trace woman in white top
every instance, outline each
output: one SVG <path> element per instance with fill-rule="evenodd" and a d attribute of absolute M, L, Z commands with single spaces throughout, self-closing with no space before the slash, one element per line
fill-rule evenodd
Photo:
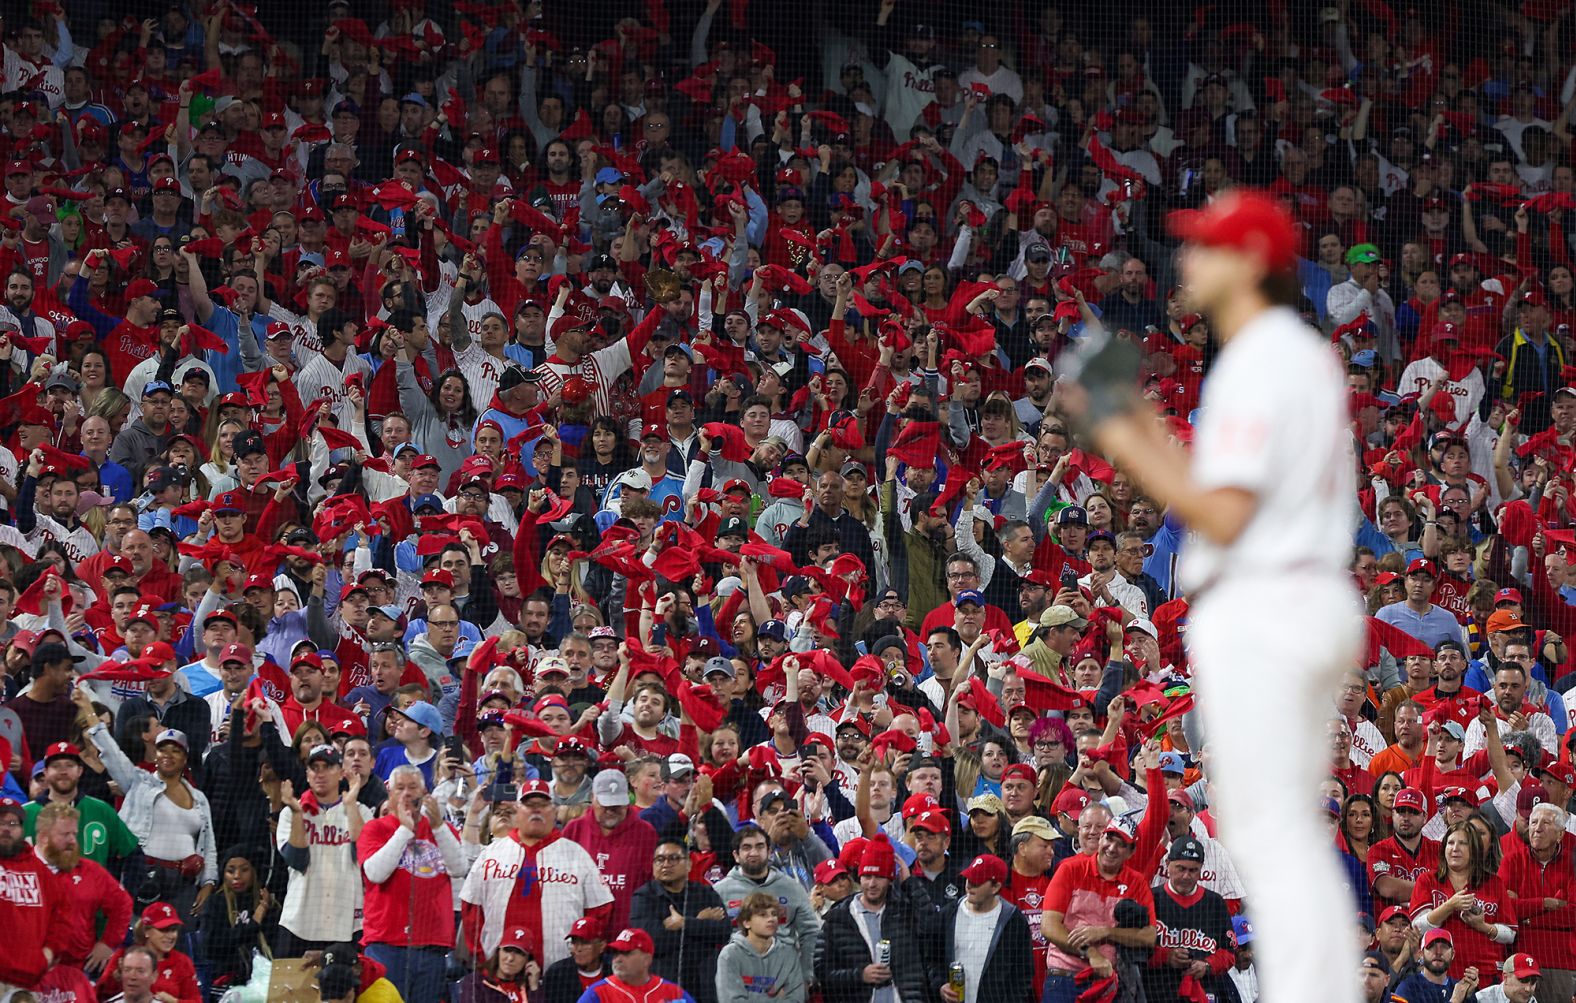
<path fill-rule="evenodd" d="M 174 905 L 187 928 L 194 926 L 195 918 L 218 883 L 217 852 L 210 808 L 205 795 L 186 780 L 188 737 L 173 728 L 161 731 L 155 741 L 154 771 L 138 769 L 122 751 L 107 726 L 94 713 L 91 691 L 79 686 L 73 693 L 78 721 L 100 755 L 110 775 L 125 795 L 119 814 L 143 848 L 147 866 L 143 884 L 136 892 L 139 905 L 161 900 Z"/>

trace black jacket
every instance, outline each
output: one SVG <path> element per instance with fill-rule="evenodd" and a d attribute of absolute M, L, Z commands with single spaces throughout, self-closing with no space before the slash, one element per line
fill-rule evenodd
<path fill-rule="evenodd" d="M 1039 995 L 1039 987 L 1033 986 L 1033 964 L 1031 935 L 1023 913 L 1006 900 L 1000 900 L 1001 906 L 976 997 L 982 1001 L 1016 1001 Z M 943 911 L 939 923 L 940 954 L 942 961 L 938 974 L 937 992 L 946 981 L 955 956 L 953 931 L 964 899 L 952 901 Z"/>
<path fill-rule="evenodd" d="M 825 915 L 815 954 L 815 976 L 827 1003 L 869 1003 L 873 988 L 862 980 L 863 969 L 875 961 L 873 946 L 865 940 L 861 919 L 852 914 L 849 907 L 861 897 L 857 893 L 833 906 Z M 939 1003 L 939 972 L 935 965 L 938 953 L 924 933 L 926 927 L 912 901 L 903 895 L 891 894 L 881 916 L 881 935 L 891 946 L 891 969 L 902 1003 Z"/>
<path fill-rule="evenodd" d="M 732 925 L 724 910 L 724 918 L 717 920 L 696 919 L 699 913 L 708 908 L 723 908 L 723 902 L 713 887 L 703 882 L 689 881 L 685 890 L 674 895 L 653 878 L 634 892 L 628 926 L 647 931 L 654 940 L 653 973 L 687 988 L 697 1003 L 711 1003 L 716 1000 L 716 964 L 718 955 L 732 934 Z M 671 907 L 686 919 L 680 930 L 669 930 L 662 924 Z"/>
<path fill-rule="evenodd" d="M 567 957 L 550 964 L 543 973 L 542 988 L 543 1003 L 576 1003 L 585 990 L 578 973 L 578 969 L 573 957 Z M 611 964 L 605 954 L 601 963 L 601 973 L 604 978 L 612 974 Z"/>

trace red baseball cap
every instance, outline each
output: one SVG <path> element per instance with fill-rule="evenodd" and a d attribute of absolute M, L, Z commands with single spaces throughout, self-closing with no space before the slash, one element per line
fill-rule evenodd
<path fill-rule="evenodd" d="M 127 287 L 125 296 L 127 301 L 134 300 L 143 296 L 151 297 L 156 295 L 159 290 L 158 286 L 150 280 L 145 278 L 137 278 Z"/>
<path fill-rule="evenodd" d="M 904 801 L 901 811 L 901 817 L 906 820 L 911 819 L 929 810 L 939 808 L 939 802 L 931 795 L 927 793 L 917 793 L 911 795 Z"/>
<path fill-rule="evenodd" d="M 1091 799 L 1087 792 L 1074 788 L 1069 788 L 1062 791 L 1055 799 L 1052 806 L 1053 813 L 1064 814 L 1077 818 L 1082 812 L 1091 803 Z"/>
<path fill-rule="evenodd" d="M 290 668 L 292 672 L 295 667 L 303 664 L 320 671 L 323 667 L 323 662 L 320 656 L 314 651 L 307 651 L 297 656 L 290 661 Z"/>
<path fill-rule="evenodd" d="M 453 574 L 445 568 L 433 568 L 425 573 L 421 580 L 421 585 L 438 584 L 452 589 L 454 582 Z"/>
<path fill-rule="evenodd" d="M 950 822 L 939 808 L 933 808 L 922 812 L 909 822 L 910 828 L 919 829 L 938 834 L 948 834 L 951 830 Z"/>
<path fill-rule="evenodd" d="M 1032 784 L 1038 783 L 1038 779 L 1035 769 L 1027 763 L 1015 763 L 1004 769 L 1001 775 L 1001 782 L 1013 777 L 1025 780 Z"/>
<path fill-rule="evenodd" d="M 155 641 L 144 648 L 140 660 L 149 664 L 160 665 L 173 661 L 177 661 L 179 657 L 171 645 L 162 641 Z"/>
<path fill-rule="evenodd" d="M 142 923 L 155 929 L 165 929 L 184 925 L 177 911 L 171 904 L 163 902 L 155 902 L 148 906 L 142 913 L 140 919 Z"/>
<path fill-rule="evenodd" d="M 827 885 L 840 878 L 849 877 L 849 871 L 836 859 L 821 860 L 815 867 L 813 873 L 813 877 L 816 884 Z"/>
<path fill-rule="evenodd" d="M 1519 979 L 1527 979 L 1541 976 L 1541 971 L 1537 962 L 1530 954 L 1518 953 L 1507 958 L 1503 965 L 1503 970 Z"/>
<path fill-rule="evenodd" d="M 1442 805 L 1451 800 L 1462 800 L 1475 808 L 1480 802 L 1474 792 L 1463 786 L 1448 786 L 1440 789 L 1437 801 Z"/>
<path fill-rule="evenodd" d="M 1551 778 L 1569 787 L 1576 787 L 1576 768 L 1569 763 L 1560 761 L 1554 761 L 1540 766 L 1535 772 L 1546 778 Z"/>
<path fill-rule="evenodd" d="M 1494 601 L 1496 606 L 1502 602 L 1511 602 L 1519 605 L 1523 603 L 1523 598 L 1521 592 L 1515 588 L 1503 588 L 1496 592 Z"/>
<path fill-rule="evenodd" d="M 429 467 L 441 467 L 441 465 L 434 455 L 428 454 L 418 454 L 412 461 L 411 468 L 413 471 Z"/>
<path fill-rule="evenodd" d="M 960 871 L 960 875 L 967 883 L 977 885 L 989 882 L 1005 883 L 1007 876 L 1007 865 L 1001 858 L 991 854 L 980 854 L 971 863 Z"/>
<path fill-rule="evenodd" d="M 43 760 L 46 765 L 57 758 L 71 758 L 81 762 L 81 753 L 78 747 L 70 743 L 62 741 L 47 746 Z"/>
<path fill-rule="evenodd" d="M 571 926 L 565 940 L 578 939 L 590 941 L 602 939 L 603 935 L 601 922 L 587 915 L 575 920 Z"/>
<path fill-rule="evenodd" d="M 523 926 L 505 927 L 501 935 L 497 949 L 514 949 L 529 954 L 532 937 L 531 933 Z"/>
<path fill-rule="evenodd" d="M 1378 919 L 1378 924 L 1382 925 L 1393 919 L 1398 918 L 1402 919 L 1410 924 L 1411 919 L 1405 908 L 1397 905 L 1389 907 L 1380 913 Z"/>
<path fill-rule="evenodd" d="M 608 945 L 611 950 L 618 953 L 637 951 L 648 953 L 654 953 L 654 945 L 652 937 L 646 931 L 636 928 L 626 928 L 617 935 Z"/>
<path fill-rule="evenodd" d="M 522 801 L 529 797 L 541 796 L 551 799 L 552 793 L 549 783 L 540 779 L 526 781 L 520 784 L 519 789 L 518 799 Z"/>
<path fill-rule="evenodd" d="M 1427 814 L 1427 799 L 1421 790 L 1414 788 L 1404 788 L 1395 795 L 1392 810 L 1408 809 Z"/>
<path fill-rule="evenodd" d="M 1405 573 L 1408 577 L 1414 574 L 1425 574 L 1431 577 L 1438 577 L 1435 565 L 1430 561 L 1424 558 L 1416 558 L 1407 565 Z"/>
<path fill-rule="evenodd" d="M 1276 200 L 1263 192 L 1247 189 L 1237 189 L 1228 192 L 1203 209 L 1175 211 L 1168 218 L 1168 228 L 1174 236 L 1197 245 L 1233 249 L 1261 257 L 1269 267 L 1279 270 L 1291 267 L 1295 262 L 1299 240 L 1296 226 L 1287 210 Z"/>

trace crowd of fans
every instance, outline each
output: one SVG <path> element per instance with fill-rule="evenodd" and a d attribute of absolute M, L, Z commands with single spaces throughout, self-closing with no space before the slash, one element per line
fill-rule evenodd
<path fill-rule="evenodd" d="M 1575 313 L 1569 4 L 1112 5 L 861 2 L 802 10 L 737 0 L 614 2 L 579 11 L 520 0 L 256 5 L 179 0 L 135 10 L 38 0 L 3 19 L 0 251 L 0 665 L 0 1003 L 252 1001 L 300 975 L 327 1001 L 826 1003 L 1257 1001 L 1250 903 L 1212 816 L 1208 742 L 1195 717 L 1176 570 L 1188 533 L 1060 415 L 1057 355 L 1097 326 L 1142 345 L 1155 419 L 1185 443 L 1215 347 L 1176 276 L 1166 216 L 1247 184 L 1282 198 L 1304 231 L 1300 310 L 1345 362 L 1352 388 L 1353 579 L 1370 612 L 1367 652 L 1330 696 L 1331 777 L 1309 806 L 1325 813 L 1351 888 L 1356 938 L 1365 1000 L 1570 1003 L 1576 988 L 1575 772 L 1568 739 L 1576 734 L 1576 396 L 1569 362 Z"/>

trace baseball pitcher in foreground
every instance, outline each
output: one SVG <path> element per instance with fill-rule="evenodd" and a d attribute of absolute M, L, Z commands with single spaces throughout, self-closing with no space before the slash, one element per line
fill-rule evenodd
<path fill-rule="evenodd" d="M 1191 601 L 1187 642 L 1210 746 L 1215 809 L 1252 903 L 1264 999 L 1280 1003 L 1357 1000 L 1353 938 L 1337 935 L 1352 924 L 1356 912 L 1314 802 L 1317 783 L 1327 771 L 1327 746 L 1321 729 L 1340 670 L 1354 664 L 1361 635 L 1358 605 L 1344 567 L 1350 551 L 1354 481 L 1344 377 L 1328 345 L 1295 313 L 1297 233 L 1288 214 L 1263 192 L 1236 191 L 1197 211 L 1173 215 L 1172 232 L 1184 240 L 1180 268 L 1190 305 L 1206 315 L 1222 348 L 1203 386 L 1202 407 L 1190 456 L 1135 393 L 1138 353 L 1132 344 L 1095 331 L 1066 360 L 1070 411 L 1083 414 L 1101 451 L 1183 519 L 1193 532 L 1179 575 Z"/>

